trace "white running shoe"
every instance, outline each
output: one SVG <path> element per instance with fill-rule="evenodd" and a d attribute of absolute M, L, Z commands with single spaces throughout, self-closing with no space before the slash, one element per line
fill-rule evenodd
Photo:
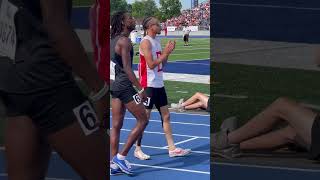
<path fill-rule="evenodd" d="M 171 151 L 169 151 L 169 157 L 178 157 L 185 156 L 191 153 L 191 149 L 187 149 L 177 148 L 175 150 Z"/>
<path fill-rule="evenodd" d="M 134 152 L 134 156 L 139 159 L 142 160 L 149 160 L 151 157 L 148 155 L 142 152 L 144 151 L 141 150 L 135 150 Z"/>

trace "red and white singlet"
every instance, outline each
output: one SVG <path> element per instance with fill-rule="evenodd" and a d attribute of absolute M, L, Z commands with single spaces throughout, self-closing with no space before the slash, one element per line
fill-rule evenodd
<path fill-rule="evenodd" d="M 147 64 L 145 57 L 141 49 L 139 49 L 140 57 L 139 69 L 139 73 L 140 83 L 142 87 L 150 87 L 159 88 L 164 87 L 163 76 L 163 68 L 162 64 L 160 64 L 156 67 L 154 69 L 150 69 Z M 161 54 L 162 49 L 161 46 L 160 40 L 157 38 L 154 39 L 147 35 L 143 38 L 141 42 L 146 41 L 144 40 L 149 40 L 152 46 L 152 54 L 153 60 L 156 60 Z"/>

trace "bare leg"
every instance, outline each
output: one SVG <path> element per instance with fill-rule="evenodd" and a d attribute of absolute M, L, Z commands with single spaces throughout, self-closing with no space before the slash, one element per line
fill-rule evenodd
<path fill-rule="evenodd" d="M 126 143 L 123 148 L 120 154 L 124 156 L 127 156 L 128 153 L 133 144 L 135 143 L 139 136 L 141 136 L 148 122 L 144 106 L 142 103 L 137 105 L 134 101 L 132 101 L 125 105 L 128 110 L 134 115 L 137 120 L 137 124 L 136 125 L 132 130 L 128 138 Z"/>
<path fill-rule="evenodd" d="M 237 144 L 265 133 L 271 130 L 275 124 L 282 120 L 287 121 L 288 123 L 307 144 L 307 145 L 311 145 L 311 130 L 313 122 L 317 114 L 310 110 L 293 101 L 286 98 L 279 98 L 263 111 L 259 114 L 250 120 L 250 121 L 240 128 L 228 134 L 228 138 L 230 143 L 235 143 Z"/>
<path fill-rule="evenodd" d="M 296 131 L 292 128 L 292 127 L 288 126 L 285 128 L 281 129 L 269 132 L 269 133 L 250 139 L 241 143 L 240 144 L 240 149 L 243 150 L 275 150 L 288 145 L 290 143 L 296 143 L 295 138 L 297 135 Z"/>
<path fill-rule="evenodd" d="M 185 110 L 190 110 L 200 108 L 205 108 L 203 103 L 200 101 L 199 102 L 186 106 L 185 105 Z"/>
<path fill-rule="evenodd" d="M 165 135 L 168 145 L 169 151 L 175 150 L 176 148 L 176 146 L 175 146 L 172 134 L 172 130 L 170 120 L 170 114 L 168 108 L 168 106 L 162 106 L 164 107 L 160 107 L 160 110 L 163 121 L 163 127 Z"/>
<path fill-rule="evenodd" d="M 205 104 L 206 105 L 208 101 L 209 98 L 205 95 L 201 93 L 198 92 L 196 93 L 190 98 L 184 102 L 182 104 L 183 107 L 185 107 L 193 104 L 199 101 L 203 104 Z"/>
<path fill-rule="evenodd" d="M 5 146 L 6 148 L 5 153 L 7 160 L 7 167 L 8 175 L 9 179 L 14 180 L 20 180 L 22 179 L 27 180 L 44 179 L 47 171 L 49 161 L 51 154 L 51 149 L 49 145 L 46 140 L 41 138 L 38 132 L 31 119 L 27 117 L 23 116 L 13 117 L 9 118 L 6 126 L 5 139 Z"/>
<path fill-rule="evenodd" d="M 120 100 L 121 99 L 113 98 L 112 99 L 112 126 L 110 138 L 111 150 L 111 154 L 113 158 L 118 152 L 119 144 L 120 132 L 122 127 L 126 109 L 124 105 Z"/>
<path fill-rule="evenodd" d="M 105 161 L 109 159 L 109 139 L 105 130 L 101 128 L 86 136 L 81 127 L 79 123 L 76 120 L 73 124 L 59 131 L 48 136 L 48 140 L 51 145 L 63 159 L 73 167 L 79 174 L 82 178 L 88 180 L 107 179 L 107 175 L 108 163 Z"/>
<path fill-rule="evenodd" d="M 137 139 L 136 146 L 138 149 L 141 149 L 141 144 L 143 136 L 143 132 L 140 137 L 139 135 L 139 138 Z M 146 114 L 148 121 L 149 122 L 151 110 L 146 109 Z"/>

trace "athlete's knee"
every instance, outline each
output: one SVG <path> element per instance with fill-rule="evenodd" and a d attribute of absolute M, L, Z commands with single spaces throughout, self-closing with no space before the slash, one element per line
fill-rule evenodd
<path fill-rule="evenodd" d="M 293 110 L 298 106 L 299 106 L 298 103 L 291 99 L 286 97 L 282 97 L 278 98 L 273 104 L 273 107 L 277 112 L 278 113 L 282 116 L 285 116 Z"/>
<path fill-rule="evenodd" d="M 121 131 L 119 130 L 121 129 L 123 125 L 123 121 L 115 121 L 117 122 L 112 122 L 112 129 L 117 131 Z"/>

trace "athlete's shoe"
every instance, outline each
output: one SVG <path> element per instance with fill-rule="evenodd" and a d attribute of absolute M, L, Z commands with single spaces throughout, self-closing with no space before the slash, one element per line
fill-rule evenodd
<path fill-rule="evenodd" d="M 169 157 L 178 157 L 185 156 L 191 153 L 191 149 L 187 149 L 177 148 L 171 151 L 169 151 Z"/>
<path fill-rule="evenodd" d="M 129 175 L 133 175 L 134 171 L 133 173 L 132 168 L 130 164 L 127 160 L 121 160 L 116 157 L 118 156 L 114 156 L 114 159 L 113 157 L 112 162 L 118 166 L 121 170 L 123 172 Z"/>
<path fill-rule="evenodd" d="M 177 104 L 173 103 L 171 104 L 171 108 L 172 108 L 181 112 L 184 112 L 185 110 L 185 109 L 182 105 L 182 104 L 184 101 L 184 99 L 180 99 L 178 103 Z"/>
<path fill-rule="evenodd" d="M 241 156 L 240 145 L 238 144 L 230 144 L 228 140 L 228 133 L 226 130 L 222 130 L 222 131 L 215 133 L 212 135 L 211 140 L 212 152 L 210 153 L 214 156 L 218 156 L 223 158 L 230 159 L 235 158 Z"/>
<path fill-rule="evenodd" d="M 142 160 L 149 160 L 151 157 L 150 156 L 146 154 L 140 149 L 141 150 L 135 150 L 134 152 L 134 156 L 139 159 Z"/>
<path fill-rule="evenodd" d="M 113 176 L 123 174 L 123 173 L 119 167 L 115 164 L 112 162 L 110 164 L 110 175 Z"/>

